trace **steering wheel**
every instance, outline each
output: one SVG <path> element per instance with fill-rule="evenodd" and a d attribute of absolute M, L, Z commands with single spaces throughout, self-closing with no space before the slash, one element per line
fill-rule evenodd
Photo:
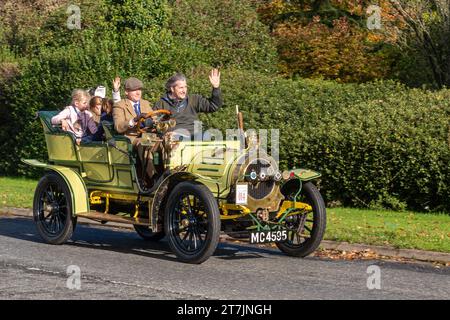
<path fill-rule="evenodd" d="M 165 117 L 167 117 L 169 121 L 169 119 L 172 114 L 169 110 L 161 109 L 153 111 L 152 111 L 140 117 L 136 124 L 137 131 L 141 133 L 145 133 L 146 132 L 145 128 L 141 128 L 142 123 L 147 119 L 153 116 L 157 115 L 161 115 L 159 119 L 156 121 L 162 121 L 161 119 Z"/>

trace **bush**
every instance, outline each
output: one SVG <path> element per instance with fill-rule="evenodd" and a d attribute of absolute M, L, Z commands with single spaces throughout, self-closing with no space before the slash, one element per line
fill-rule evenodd
<path fill-rule="evenodd" d="M 174 35 L 183 46 L 201 48 L 205 53 L 207 65 L 231 66 L 237 68 L 258 70 L 264 72 L 274 72 L 276 68 L 276 49 L 267 27 L 258 20 L 254 0 L 219 0 L 215 1 L 205 0 L 187 0 L 183 1 L 175 1 L 173 5 L 173 13 L 171 21 L 171 29 Z"/>

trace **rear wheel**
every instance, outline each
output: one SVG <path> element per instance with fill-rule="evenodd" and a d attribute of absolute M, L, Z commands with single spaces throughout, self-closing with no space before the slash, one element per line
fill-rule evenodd
<path fill-rule="evenodd" d="M 70 189 L 62 177 L 55 173 L 48 173 L 40 180 L 36 188 L 33 204 L 33 215 L 39 235 L 43 238 L 45 242 L 52 244 L 64 244 L 72 235 L 76 225 L 76 217 L 73 217 L 72 213 Z"/>
<path fill-rule="evenodd" d="M 214 252 L 219 242 L 220 228 L 220 214 L 217 202 L 211 192 L 206 186 L 193 182 L 187 181 L 178 184 L 173 190 L 169 196 L 167 203 L 165 214 L 165 232 L 168 238 L 169 245 L 180 261 L 194 264 L 198 264 L 207 260 Z"/>
<path fill-rule="evenodd" d="M 296 200 L 307 204 L 312 207 L 312 212 L 300 212 L 299 214 L 288 217 L 285 221 L 285 227 L 288 231 L 288 241 L 276 243 L 277 247 L 283 252 L 290 256 L 303 257 L 307 256 L 317 249 L 324 236 L 326 225 L 326 208 L 322 197 L 319 191 L 311 182 L 308 182 L 303 185 L 300 198 Z M 291 201 L 292 194 L 287 197 Z"/>
<path fill-rule="evenodd" d="M 164 232 L 153 232 L 152 229 L 147 226 L 139 225 L 133 225 L 135 230 L 139 235 L 141 237 L 145 240 L 150 241 L 156 242 L 160 240 L 165 236 Z"/>

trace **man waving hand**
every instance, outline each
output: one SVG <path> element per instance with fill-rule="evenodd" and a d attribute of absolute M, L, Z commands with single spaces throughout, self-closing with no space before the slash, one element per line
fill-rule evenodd
<path fill-rule="evenodd" d="M 220 71 L 217 69 L 212 69 L 209 75 L 209 79 L 212 86 L 212 91 L 210 99 L 197 94 L 188 95 L 187 78 L 179 72 L 167 80 L 165 87 L 167 93 L 158 101 L 157 101 L 153 109 L 163 109 L 171 111 L 176 122 L 176 125 L 173 131 L 180 131 L 181 129 L 192 136 L 194 133 L 194 121 L 198 121 L 198 113 L 202 112 L 207 113 L 215 112 L 223 105 L 223 101 L 220 86 Z"/>

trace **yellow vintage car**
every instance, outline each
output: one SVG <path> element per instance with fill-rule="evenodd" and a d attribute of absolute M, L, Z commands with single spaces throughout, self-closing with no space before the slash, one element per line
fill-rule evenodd
<path fill-rule="evenodd" d="M 157 241 L 165 237 L 178 259 L 184 262 L 198 264 L 207 260 L 216 249 L 221 231 L 233 237 L 247 238 L 250 243 L 275 243 L 280 250 L 291 256 L 304 257 L 312 253 L 319 245 L 324 235 L 326 224 L 326 209 L 322 197 L 312 181 L 321 175 L 316 172 L 304 169 L 296 169 L 280 172 L 277 163 L 259 147 L 257 140 L 250 136 L 227 141 L 170 141 L 170 147 L 164 146 L 165 134 L 173 122 L 169 114 L 154 118 L 147 127 L 141 130 L 143 139 L 153 154 L 152 160 L 156 171 L 150 188 L 145 189 L 137 172 L 137 159 L 129 139 L 125 136 L 114 134 L 109 123 L 103 123 L 107 141 L 77 145 L 72 134 L 51 125 L 50 120 L 58 111 L 39 111 L 38 116 L 43 126 L 48 153 L 48 163 L 27 159 L 21 160 L 31 166 L 44 168 L 46 173 L 39 181 L 34 195 L 33 212 L 39 234 L 49 244 L 63 244 L 72 236 L 78 216 L 106 223 L 111 222 L 131 224 L 144 240 Z M 159 143 L 161 148 L 152 148 Z"/>

